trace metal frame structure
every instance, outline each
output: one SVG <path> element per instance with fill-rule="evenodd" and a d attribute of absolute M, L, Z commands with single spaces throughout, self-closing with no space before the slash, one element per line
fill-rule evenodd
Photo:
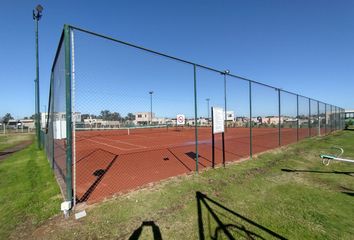
<path fill-rule="evenodd" d="M 308 99 L 308 116 L 309 136 L 311 136 L 311 100 L 316 101 L 318 109 L 320 103 L 324 104 L 326 109 L 329 104 L 314 100 L 301 95 L 250 79 L 232 74 L 227 70 L 219 70 L 169 55 L 117 39 L 80 28 L 68 25 L 65 25 L 61 36 L 52 67 L 51 73 L 51 80 L 49 94 L 48 114 L 47 125 L 47 134 L 49 129 L 53 130 L 53 123 L 50 123 L 50 116 L 53 116 L 53 109 L 52 105 L 54 100 L 54 93 L 53 89 L 55 79 L 54 72 L 54 68 L 57 63 L 59 52 L 62 46 L 64 47 L 65 57 L 65 83 L 66 129 L 66 147 L 65 151 L 66 157 L 66 170 L 65 179 L 66 191 L 65 195 L 66 200 L 72 201 L 75 196 L 75 190 L 72 189 L 75 184 L 75 174 L 73 178 L 73 171 L 75 171 L 75 147 L 73 139 L 73 132 L 75 128 L 73 124 L 74 104 L 74 96 L 73 92 L 75 88 L 74 81 L 75 76 L 73 51 L 73 31 L 77 31 L 108 40 L 143 51 L 190 65 L 193 69 L 194 97 L 194 109 L 195 147 L 195 170 L 198 174 L 198 155 L 198 123 L 197 76 L 197 68 L 204 69 L 224 75 L 224 83 L 220 82 L 220 84 L 224 84 L 224 101 L 226 111 L 226 79 L 238 79 L 248 82 L 249 106 L 249 124 L 250 150 L 249 155 L 251 159 L 253 155 L 253 142 L 252 138 L 253 120 L 252 86 L 255 84 L 272 89 L 277 90 L 278 112 L 278 146 L 281 146 L 281 93 L 287 93 L 296 96 L 296 124 L 297 128 L 296 135 L 296 140 L 299 141 L 299 132 L 300 124 L 299 119 L 300 115 L 299 108 L 299 96 Z M 331 128 L 337 130 L 344 128 L 343 124 L 337 124 L 336 111 L 333 117 L 332 104 L 331 107 L 331 114 L 330 119 L 325 120 L 327 126 L 327 121 L 331 121 Z M 54 169 L 55 163 L 55 158 L 53 153 L 49 158 Z M 319 109 L 316 116 L 319 120 Z M 334 118 L 334 126 L 332 126 L 333 120 Z M 337 108 L 342 112 L 344 110 Z M 47 138 L 47 141 L 51 140 Z"/>

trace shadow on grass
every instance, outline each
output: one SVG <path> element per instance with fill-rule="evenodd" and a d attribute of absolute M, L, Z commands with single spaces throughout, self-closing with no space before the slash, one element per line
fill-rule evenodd
<path fill-rule="evenodd" d="M 153 238 L 151 239 L 158 240 L 162 240 L 162 237 L 160 229 L 155 223 L 156 222 L 150 221 L 144 221 L 139 228 L 136 229 L 129 238 L 129 240 L 136 240 L 140 238 L 142 232 L 144 227 L 151 227 L 153 235 Z"/>
<path fill-rule="evenodd" d="M 349 196 L 353 196 L 354 198 L 354 192 L 341 191 L 343 192 L 341 193 L 348 195 Z"/>
<path fill-rule="evenodd" d="M 350 171 L 323 171 L 307 170 L 291 169 L 281 169 L 281 171 L 286 172 L 298 172 L 311 173 L 328 174 L 341 174 L 351 176 L 353 177 L 354 172 Z"/>
<path fill-rule="evenodd" d="M 204 223 L 206 223 L 205 229 L 207 229 L 210 236 L 207 238 L 216 239 L 237 239 L 241 238 L 250 239 L 267 239 L 271 238 L 278 239 L 286 239 L 286 238 L 255 222 L 247 218 L 224 206 L 202 193 L 197 190 L 196 194 L 198 217 L 199 239 L 202 240 L 206 239 L 204 230 Z M 204 218 L 203 220 L 202 206 L 207 210 L 204 213 Z M 215 224 L 211 224 L 211 218 L 214 223 Z"/>

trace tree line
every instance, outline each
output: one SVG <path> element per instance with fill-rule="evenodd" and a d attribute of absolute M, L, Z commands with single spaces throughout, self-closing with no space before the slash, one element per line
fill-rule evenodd
<path fill-rule="evenodd" d="M 0 117 L 2 123 L 8 124 L 9 121 L 14 119 L 14 117 L 10 114 L 12 113 L 7 113 L 2 117 Z M 29 117 L 24 117 L 24 119 L 30 119 L 34 120 L 35 118 L 35 114 L 34 114 Z"/>
<path fill-rule="evenodd" d="M 81 114 L 81 118 L 84 119 L 91 119 L 89 118 L 96 119 L 100 119 L 108 121 L 131 121 L 135 120 L 135 115 L 132 113 L 128 113 L 125 117 L 121 116 L 121 114 L 117 112 L 112 112 L 109 110 L 102 110 L 100 113 L 100 115 L 88 114 Z"/>

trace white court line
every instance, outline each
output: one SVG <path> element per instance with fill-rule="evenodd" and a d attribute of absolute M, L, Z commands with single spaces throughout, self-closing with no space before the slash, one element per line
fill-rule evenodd
<path fill-rule="evenodd" d="M 114 148 L 121 150 L 127 151 L 131 150 L 140 149 L 142 148 L 128 148 L 130 149 L 124 148 L 119 148 L 119 147 L 104 143 L 100 142 L 90 139 L 86 139 L 86 140 L 91 141 L 95 143 L 101 144 L 104 145 Z"/>
<path fill-rule="evenodd" d="M 129 143 L 124 141 L 118 140 L 109 139 L 100 137 L 96 137 L 96 138 L 100 138 L 106 140 L 119 142 L 123 144 L 129 145 L 141 148 L 148 148 L 146 147 L 141 145 L 133 144 Z"/>

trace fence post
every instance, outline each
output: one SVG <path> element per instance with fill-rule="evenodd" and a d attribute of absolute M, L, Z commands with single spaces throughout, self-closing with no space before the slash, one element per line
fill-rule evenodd
<path fill-rule="evenodd" d="M 319 101 L 317 101 L 317 113 L 318 127 L 318 136 L 321 136 L 321 125 L 320 120 L 319 105 Z"/>
<path fill-rule="evenodd" d="M 281 146 L 281 93 L 279 88 L 278 91 L 278 146 Z"/>
<path fill-rule="evenodd" d="M 196 173 L 198 173 L 198 164 L 199 166 L 198 159 L 199 154 L 198 151 L 198 127 L 197 120 L 198 116 L 197 111 L 197 81 L 196 70 L 196 66 L 194 63 L 193 67 L 194 71 L 194 103 L 195 117 L 194 115 L 195 121 L 194 120 L 195 126 L 195 145 L 196 145 L 195 149 L 196 153 L 195 157 L 196 165 Z"/>
<path fill-rule="evenodd" d="M 299 96 L 297 93 L 296 97 L 297 101 L 296 99 L 297 103 L 297 141 L 299 141 Z"/>
<path fill-rule="evenodd" d="M 252 131 L 253 124 L 252 123 L 252 83 L 253 82 L 249 81 L 249 106 L 250 126 L 249 125 L 250 132 L 250 158 L 252 159 Z"/>
<path fill-rule="evenodd" d="M 66 180 L 66 185 L 67 199 L 65 200 L 71 201 L 73 200 L 72 191 L 72 128 L 71 93 L 71 61 L 70 54 L 71 50 L 70 43 L 70 28 L 68 25 L 64 25 L 64 35 L 65 57 L 65 67 L 66 99 L 66 177 L 65 182 Z"/>

